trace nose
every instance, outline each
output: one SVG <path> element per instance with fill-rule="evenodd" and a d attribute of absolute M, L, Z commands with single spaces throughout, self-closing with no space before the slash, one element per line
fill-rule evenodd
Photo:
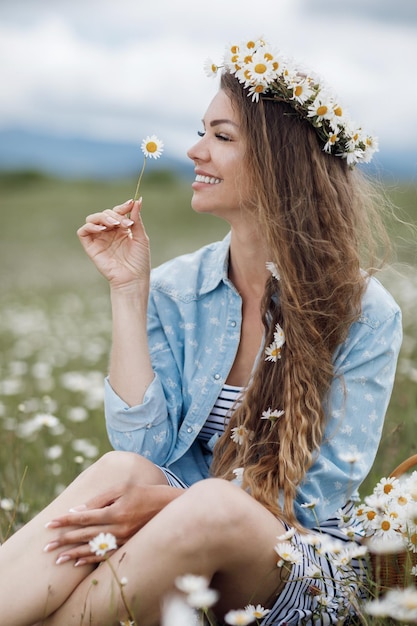
<path fill-rule="evenodd" d="M 196 161 L 207 161 L 209 157 L 208 150 L 204 141 L 205 137 L 203 136 L 191 147 L 188 149 L 187 154 L 188 157 L 195 162 Z"/>

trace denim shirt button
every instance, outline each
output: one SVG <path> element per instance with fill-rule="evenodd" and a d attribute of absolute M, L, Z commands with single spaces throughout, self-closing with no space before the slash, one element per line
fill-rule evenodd
<path fill-rule="evenodd" d="M 192 433 L 193 432 L 193 428 L 192 427 L 188 427 L 187 430 L 188 433 Z"/>
<path fill-rule="evenodd" d="M 237 324 L 236 321 L 232 320 L 234 321 L 231 321 L 231 325 L 233 328 L 236 327 Z"/>
<path fill-rule="evenodd" d="M 214 379 L 216 380 L 219 380 L 220 379 L 220 375 L 221 374 L 217 373 L 214 375 Z"/>

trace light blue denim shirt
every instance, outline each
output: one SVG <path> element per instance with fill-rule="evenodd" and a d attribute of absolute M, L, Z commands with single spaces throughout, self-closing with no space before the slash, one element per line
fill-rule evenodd
<path fill-rule="evenodd" d="M 188 484 L 208 477 L 211 455 L 201 449 L 197 436 L 214 404 L 233 364 L 239 343 L 241 323 L 241 298 L 228 277 L 228 258 L 230 239 L 229 235 L 222 241 L 211 244 L 193 253 L 181 256 L 162 265 L 152 271 L 148 318 L 149 345 L 155 376 L 145 395 L 142 405 L 130 407 L 113 391 L 107 378 L 105 382 L 105 413 L 109 439 L 115 449 L 134 451 L 171 470 Z M 298 520 L 309 528 L 335 515 L 336 510 L 355 494 L 374 461 L 393 384 L 397 360 L 402 338 L 401 313 L 394 300 L 375 278 L 371 278 L 363 298 L 361 316 L 351 327 L 346 340 L 334 353 L 335 378 L 324 404 L 328 421 L 319 455 L 300 486 L 295 507 Z M 317 500 L 314 510 L 300 505 Z M 358 459 L 353 463 L 346 456 L 346 452 Z M 263 359 L 263 345 L 257 357 Z"/>

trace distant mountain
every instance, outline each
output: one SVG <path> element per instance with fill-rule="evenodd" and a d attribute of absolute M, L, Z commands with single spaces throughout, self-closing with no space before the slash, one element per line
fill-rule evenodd
<path fill-rule="evenodd" d="M 102 141 L 87 138 L 51 135 L 44 134 L 40 132 L 17 129 L 0 130 L 0 171 L 31 169 L 62 177 L 74 178 L 79 177 L 104 179 L 137 176 L 143 162 L 143 155 L 139 146 L 129 143 Z M 193 176 L 193 170 L 191 162 L 174 159 L 164 154 L 164 158 L 152 163 L 152 169 L 172 170 L 180 175 L 188 178 Z"/>
<path fill-rule="evenodd" d="M 58 176 L 71 178 L 84 177 L 112 179 L 128 176 L 135 177 L 142 162 L 142 154 L 137 145 L 125 142 L 100 141 L 89 138 L 49 135 L 44 133 L 19 129 L 0 130 L 0 171 L 32 169 Z M 371 173 L 377 173 L 380 178 L 417 181 L 417 146 L 414 150 L 382 151 L 376 154 L 372 164 L 364 167 Z M 153 168 L 169 169 L 183 177 L 190 178 L 194 175 L 191 163 L 180 159 L 170 158 L 165 154 L 163 159 L 152 164 Z"/>

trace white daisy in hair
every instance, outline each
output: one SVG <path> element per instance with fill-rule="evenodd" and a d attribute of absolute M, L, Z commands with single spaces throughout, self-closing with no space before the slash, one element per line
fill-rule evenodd
<path fill-rule="evenodd" d="M 280 280 L 280 275 L 278 271 L 277 267 L 275 263 L 270 261 L 267 261 L 265 265 L 267 270 L 269 271 L 276 280 Z"/>

